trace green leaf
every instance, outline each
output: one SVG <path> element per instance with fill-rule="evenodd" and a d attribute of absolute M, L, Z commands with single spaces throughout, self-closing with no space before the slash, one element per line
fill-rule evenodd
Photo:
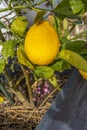
<path fill-rule="evenodd" d="M 0 20 L 0 29 L 5 28 L 6 28 L 5 24 L 3 24 L 5 23 Z"/>
<path fill-rule="evenodd" d="M 86 60 L 87 60 L 87 54 L 81 54 L 82 57 Z"/>
<path fill-rule="evenodd" d="M 58 83 L 57 82 L 56 78 L 55 77 L 54 75 L 53 77 L 49 79 L 50 82 L 54 87 L 55 88 L 59 90 L 61 90 L 61 89 Z"/>
<path fill-rule="evenodd" d="M 35 70 L 34 71 L 37 76 L 41 78 L 47 78 L 47 79 L 53 76 L 54 72 L 55 71 L 51 68 L 47 66 L 36 66 Z"/>
<path fill-rule="evenodd" d="M 5 67 L 5 63 L 4 59 L 0 58 L 0 73 L 2 73 Z"/>
<path fill-rule="evenodd" d="M 71 18 L 74 19 L 72 18 L 77 19 L 80 17 L 78 16 L 81 12 L 81 10 L 84 10 L 84 5 L 82 1 L 80 0 L 62 0 L 57 6 L 54 10 L 57 16 L 62 19 L 67 18 Z"/>
<path fill-rule="evenodd" d="M 22 64 L 32 69 L 34 69 L 33 65 L 30 63 L 24 51 L 24 46 L 22 45 L 20 46 L 19 47 L 17 53 L 18 61 Z"/>
<path fill-rule="evenodd" d="M 70 5 L 73 12 L 73 14 L 78 14 L 76 13 L 82 12 L 80 11 L 84 9 L 84 5 L 82 1 L 80 0 L 69 0 Z"/>
<path fill-rule="evenodd" d="M 16 34 L 20 36 L 24 36 L 23 35 L 25 32 L 28 25 L 28 21 L 27 21 L 26 17 L 22 16 L 18 16 L 20 17 L 15 18 L 12 23 L 11 26 L 11 30 Z"/>
<path fill-rule="evenodd" d="M 66 61 L 62 60 L 57 60 L 59 61 L 56 61 L 52 64 L 49 66 L 56 71 L 63 71 L 67 69 L 71 69 L 70 63 L 69 65 Z"/>
<path fill-rule="evenodd" d="M 34 20 L 34 22 L 37 22 L 41 20 L 43 16 L 46 12 L 46 11 L 41 10 L 43 11 L 38 11 L 36 16 Z"/>
<path fill-rule="evenodd" d="M 83 2 L 84 6 L 84 12 L 86 12 L 87 10 L 87 1 L 85 0 L 80 0 Z"/>
<path fill-rule="evenodd" d="M 80 70 L 84 70 L 82 71 L 87 72 L 87 61 L 82 57 L 78 54 L 72 51 L 68 50 L 62 50 L 59 54 L 59 56 L 58 57 L 66 61 L 72 65 L 73 66 Z"/>
<path fill-rule="evenodd" d="M 3 46 L 2 49 L 2 54 L 5 61 L 6 59 L 6 63 L 9 57 L 13 58 L 14 57 L 15 47 L 17 43 L 17 40 L 13 39 L 15 40 L 9 40 L 3 43 L 2 46 Z"/>
<path fill-rule="evenodd" d="M 66 14 L 69 15 L 73 14 L 69 1 L 70 0 L 62 0 L 57 6 L 55 9 L 56 12 L 59 13 L 66 15 Z"/>
<path fill-rule="evenodd" d="M 86 48 L 87 42 L 86 41 L 78 40 L 74 41 L 69 41 L 64 44 L 63 44 L 62 48 L 64 49 L 73 51 L 79 54 L 87 54 L 87 46 Z"/>

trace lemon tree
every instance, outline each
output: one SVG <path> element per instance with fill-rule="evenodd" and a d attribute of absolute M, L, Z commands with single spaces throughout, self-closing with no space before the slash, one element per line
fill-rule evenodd
<path fill-rule="evenodd" d="M 36 81 L 40 78 L 44 79 L 49 80 L 51 84 L 55 86 L 55 88 L 59 88 L 55 77 L 55 71 L 59 71 L 61 72 L 67 69 L 71 69 L 73 65 L 73 67 L 77 68 L 81 75 L 86 79 L 87 75 L 86 76 L 87 70 L 87 31 L 83 29 L 83 30 L 84 31 L 79 34 L 75 35 L 74 34 L 72 39 L 71 34 L 73 33 L 73 29 L 77 26 L 83 26 L 84 16 L 84 14 L 87 10 L 87 2 L 83 0 L 61 0 L 60 3 L 56 4 L 55 5 L 55 1 L 47 1 L 43 0 L 35 3 L 31 0 L 30 1 L 26 0 L 21 0 L 19 4 L 17 0 L 8 1 L 7 2 L 8 7 L 4 8 L 5 9 L 0 9 L 0 13 L 7 11 L 8 11 L 8 16 L 9 15 L 15 11 L 16 12 L 15 16 L 11 19 L 10 17 L 8 20 L 7 13 L 3 18 L 0 14 L 0 46 L 2 47 L 0 54 L 1 54 L 0 61 L 0 73 L 4 75 L 6 78 L 10 87 L 13 88 L 18 97 L 21 97 L 22 101 L 25 101 L 25 99 L 21 93 L 19 92 L 18 85 L 19 87 L 22 80 L 23 82 L 25 77 L 25 83 L 27 87 L 27 90 L 29 94 L 29 99 L 30 103 L 34 105 L 33 99 L 32 90 L 29 78 L 29 73 L 33 72 L 32 73 L 35 81 Z M 31 25 L 27 19 L 28 19 L 22 9 L 30 9 L 31 11 L 35 11 L 36 15 Z M 15 74 L 16 73 L 15 66 L 17 66 L 17 72 L 21 74 L 16 74 L 18 76 L 14 76 L 9 73 Z M 45 8 L 39 8 L 39 6 L 43 4 L 44 2 L 47 7 Z M 7 31 L 4 33 L 2 32 L 3 29 Z M 28 72 L 26 72 L 26 69 L 28 69 Z M 13 77 L 18 77 L 19 79 Z"/>

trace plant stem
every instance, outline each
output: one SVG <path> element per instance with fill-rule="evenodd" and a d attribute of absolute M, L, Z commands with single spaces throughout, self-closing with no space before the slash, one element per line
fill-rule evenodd
<path fill-rule="evenodd" d="M 59 21 L 54 14 L 55 26 L 56 24 L 56 30 L 60 41 L 60 25 Z M 50 0 L 52 11 L 54 12 L 53 4 L 53 0 Z"/>
<path fill-rule="evenodd" d="M 42 1 L 37 2 L 31 6 L 37 6 L 45 2 L 46 2 L 46 0 L 42 0 Z"/>
<path fill-rule="evenodd" d="M 13 88 L 12 79 L 8 74 L 6 70 L 2 72 L 4 73 L 3 74 L 9 84 L 11 88 Z"/>
<path fill-rule="evenodd" d="M 5 40 L 3 36 L 1 29 L 0 32 L 0 39 L 3 43 Z"/>
<path fill-rule="evenodd" d="M 29 6 L 21 6 L 9 7 L 5 8 L 0 10 L 0 13 L 3 12 L 10 10 L 15 10 L 28 9 L 38 11 L 43 11 L 41 10 L 46 11 L 53 11 L 49 9 L 45 9 L 34 7 L 34 4 L 33 6 L 27 5 Z"/>
<path fill-rule="evenodd" d="M 68 31 L 65 35 L 65 37 L 69 37 L 68 36 L 72 31 L 75 27 L 74 23 L 73 25 L 69 31 L 69 33 Z"/>
<path fill-rule="evenodd" d="M 6 71 L 5 70 L 3 74 L 4 76 L 7 80 L 8 81 L 7 85 L 11 88 L 11 91 L 16 95 L 20 102 L 23 102 L 21 103 L 26 102 L 28 104 L 26 100 L 22 94 L 19 90 L 15 89 L 15 82 L 14 84 Z M 5 95 L 10 102 L 11 102 L 11 97 L 9 97 L 9 93 L 7 96 L 5 93 Z M 3 89 L 5 88 L 1 88 L 4 90 L 2 90 L 4 94 L 4 91 L 7 91 Z"/>
<path fill-rule="evenodd" d="M 12 0 L 10 0 L 9 3 L 9 8 L 11 8 L 11 6 Z"/>
<path fill-rule="evenodd" d="M 26 83 L 28 90 L 30 103 L 33 108 L 35 107 L 33 99 L 32 92 L 30 84 L 28 75 L 26 74 L 24 66 L 21 64 L 20 65 L 25 77 Z"/>
<path fill-rule="evenodd" d="M 13 100 L 5 87 L 0 83 L 0 89 L 2 92 L 10 102 L 13 106 L 14 103 L 14 100 Z"/>
<path fill-rule="evenodd" d="M 16 83 L 14 89 L 18 89 L 17 88 L 20 83 L 24 78 L 24 75 L 22 75 Z"/>
<path fill-rule="evenodd" d="M 50 0 L 50 2 L 52 10 L 53 10 L 53 2 L 54 1 Z"/>
<path fill-rule="evenodd" d="M 13 7 L 8 7 L 0 10 L 0 13 L 3 12 L 10 10 L 17 10 L 29 8 L 31 9 L 30 6 L 17 6 Z"/>
<path fill-rule="evenodd" d="M 1 19 L 0 21 L 1 25 L 5 27 L 3 28 L 7 28 L 5 29 L 9 30 L 9 28 Z"/>

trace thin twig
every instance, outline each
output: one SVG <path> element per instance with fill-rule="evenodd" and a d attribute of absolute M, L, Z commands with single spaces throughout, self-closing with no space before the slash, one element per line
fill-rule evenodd
<path fill-rule="evenodd" d="M 20 65 L 25 77 L 26 83 L 28 90 L 29 95 L 30 105 L 33 107 L 35 107 L 33 99 L 32 92 L 30 84 L 28 75 L 26 74 L 24 66 L 21 64 Z"/>
<path fill-rule="evenodd" d="M 5 41 L 5 37 L 4 39 L 1 29 L 0 30 L 0 39 L 3 43 Z"/>
<path fill-rule="evenodd" d="M 28 9 L 38 11 L 53 11 L 49 9 L 44 9 L 35 7 L 28 5 L 29 6 L 25 5 L 27 6 L 22 5 L 24 6 L 21 5 L 20 6 L 8 7 L 0 10 L 0 14 L 1 12 L 5 12 L 11 10 L 15 10 Z"/>
<path fill-rule="evenodd" d="M 22 75 L 16 83 L 14 89 L 18 89 L 17 88 L 20 83 L 24 78 L 24 75 Z"/>
<path fill-rule="evenodd" d="M 43 0 L 41 1 L 37 2 L 31 6 L 35 7 L 33 6 L 38 6 L 43 3 L 47 1 L 45 0 Z"/>
<path fill-rule="evenodd" d="M 6 71 L 4 71 L 3 74 L 7 81 L 7 84 L 10 88 L 12 92 L 16 95 L 19 100 L 19 101 L 24 102 L 26 102 L 28 104 L 24 97 L 20 91 L 16 89 L 16 92 L 15 89 L 15 84 L 12 79 L 12 77 L 11 79 Z M 5 94 L 5 96 L 6 96 L 6 95 Z M 8 97 L 8 99 L 9 99 L 9 98 Z"/>
<path fill-rule="evenodd" d="M 9 8 L 11 8 L 12 0 L 10 0 L 9 3 Z"/>
<path fill-rule="evenodd" d="M 55 89 L 44 99 L 44 100 L 40 105 L 38 108 L 39 110 L 49 98 L 49 97 L 55 93 L 55 92 L 59 90 Z"/>
<path fill-rule="evenodd" d="M 30 119 L 34 112 L 39 112 L 38 111 L 40 108 L 41 110 L 41 108 L 49 98 L 49 97 L 57 91 L 59 90 L 55 89 L 47 96 L 48 97 L 44 99 L 44 100 L 38 108 L 34 108 L 33 111 L 33 113 L 30 114 L 26 121 L 28 121 Z"/>
<path fill-rule="evenodd" d="M 13 83 L 12 85 L 13 79 L 7 74 L 9 73 L 5 70 L 4 72 L 3 70 L 3 74 L 9 84 L 12 89 L 13 87 Z"/>
<path fill-rule="evenodd" d="M 69 34 L 70 36 L 70 34 L 75 27 L 74 23 L 73 25 L 69 31 L 69 33 L 68 31 L 65 35 L 65 37 L 68 37 Z"/>

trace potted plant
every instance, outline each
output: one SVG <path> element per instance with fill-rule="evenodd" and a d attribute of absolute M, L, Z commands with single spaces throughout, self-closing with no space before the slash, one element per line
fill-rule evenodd
<path fill-rule="evenodd" d="M 73 67 L 78 69 L 81 75 L 87 80 L 87 54 L 86 27 L 86 13 L 87 9 L 86 2 L 82 0 L 77 1 L 73 0 L 63 0 L 56 3 L 56 1 L 44 1 L 46 0 L 39 1 L 27 0 L 21 1 L 17 1 L 11 0 L 9 1 L 5 1 L 6 7 L 0 9 L 0 42 L 1 50 L 0 55 L 1 53 L 0 62 L 0 78 L 1 82 L 0 85 L 0 89 L 5 96 L 1 95 L 0 100 L 5 106 L 4 109 L 5 113 L 5 117 L 10 114 L 13 118 L 8 118 L 9 125 L 10 127 L 17 123 L 18 119 L 23 126 L 19 128 L 22 128 L 26 124 L 27 127 L 31 129 L 40 121 L 42 116 L 46 111 L 49 107 L 53 98 L 56 94 L 56 92 L 61 90 L 61 86 L 68 80 L 68 77 L 64 79 L 60 78 L 62 73 L 62 77 L 66 70 L 70 70 L 66 72 L 71 74 Z M 32 17 L 30 11 L 34 13 L 33 17 L 34 17 L 33 23 L 29 22 L 30 20 L 28 16 Z M 1 113 L 3 109 L 3 105 L 1 103 Z M 0 2 L 1 6 L 3 1 Z M 7 100 L 6 104 L 4 100 Z M 11 125 L 11 119 L 13 123 Z M 12 106 L 9 105 L 9 101 L 10 103 Z M 22 117 L 21 115 L 22 112 Z M 18 123 L 17 126 L 18 128 Z"/>

